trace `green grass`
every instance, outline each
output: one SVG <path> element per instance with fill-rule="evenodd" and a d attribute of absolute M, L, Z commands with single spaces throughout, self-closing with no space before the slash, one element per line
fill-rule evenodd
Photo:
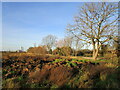
<path fill-rule="evenodd" d="M 51 88 L 50 86 L 51 90 L 54 88 L 58 88 L 58 85 L 54 85 L 56 84 L 52 85 Z"/>
<path fill-rule="evenodd" d="M 77 60 L 78 62 L 82 62 L 82 60 Z"/>
<path fill-rule="evenodd" d="M 76 63 L 72 63 L 73 66 L 77 66 L 77 64 Z"/>
<path fill-rule="evenodd" d="M 71 63 L 70 62 L 66 64 L 66 66 L 71 67 Z"/>
<path fill-rule="evenodd" d="M 51 63 L 54 63 L 64 61 L 66 61 L 68 63 L 73 61 L 80 62 L 90 62 L 88 61 L 95 63 L 102 62 L 100 61 L 110 62 L 110 60 L 100 59 L 95 61 L 88 59 L 73 59 L 69 61 L 65 59 L 54 59 L 56 60 Z"/>
<path fill-rule="evenodd" d="M 54 59 L 56 60 L 51 63 L 54 63 L 64 61 L 66 59 Z"/>
<path fill-rule="evenodd" d="M 8 73 L 6 72 L 8 71 L 4 70 L 2 71 L 3 75 L 6 74 Z"/>
<path fill-rule="evenodd" d="M 70 61 L 77 61 L 77 59 L 73 59 Z"/>
<path fill-rule="evenodd" d="M 56 60 L 50 63 L 55 63 L 59 62 L 64 61 L 66 62 L 65 66 L 71 67 L 72 65 L 74 67 L 78 65 L 74 62 L 83 62 L 83 63 L 87 62 L 91 62 L 97 64 L 101 61 L 103 60 L 101 60 L 93 61 L 89 59 L 83 59 L 81 60 L 77 59 L 73 59 L 69 61 L 65 59 L 54 59 Z"/>
<path fill-rule="evenodd" d="M 16 73 L 14 72 L 16 71 L 11 71 L 12 74 Z"/>
<path fill-rule="evenodd" d="M 22 81 L 23 79 L 22 75 L 21 77 L 20 75 L 18 78 L 19 81 Z"/>

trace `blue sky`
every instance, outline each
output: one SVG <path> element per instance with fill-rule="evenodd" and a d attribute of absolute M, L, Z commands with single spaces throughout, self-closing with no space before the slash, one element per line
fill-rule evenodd
<path fill-rule="evenodd" d="M 37 3 L 29 2 L 18 2 L 14 3 L 10 2 L 3 2 L 2 5 L 2 27 L 3 33 L 2 31 L 3 39 L 3 50 L 16 50 L 20 49 L 21 45 L 25 50 L 34 45 L 35 42 L 37 45 L 41 44 L 41 42 L 42 38 L 49 34 L 51 34 L 56 36 L 60 39 L 64 38 L 65 34 L 65 29 L 68 23 L 70 23 L 73 21 L 73 17 L 77 14 L 78 10 L 78 8 L 84 3 L 72 2 L 35 2 Z"/>
<path fill-rule="evenodd" d="M 2 3 L 0 1 L 0 18 L 1 16 L 0 21 L 0 37 L 1 35 L 0 42 L 0 52 L 2 49 Z"/>

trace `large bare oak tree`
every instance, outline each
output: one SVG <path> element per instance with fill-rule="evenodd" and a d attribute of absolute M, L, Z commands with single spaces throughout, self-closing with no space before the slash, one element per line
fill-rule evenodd
<path fill-rule="evenodd" d="M 96 60 L 98 55 L 99 50 L 101 46 L 102 45 L 106 43 L 113 38 L 116 34 L 118 29 L 117 28 L 118 12 L 118 4 L 116 3 L 98 2 L 100 3 L 85 3 L 80 9 L 79 13 L 74 18 L 74 24 L 70 25 L 70 23 L 67 27 L 67 31 L 68 31 L 74 35 L 74 36 L 87 43 L 92 44 L 93 48 L 93 59 Z"/>

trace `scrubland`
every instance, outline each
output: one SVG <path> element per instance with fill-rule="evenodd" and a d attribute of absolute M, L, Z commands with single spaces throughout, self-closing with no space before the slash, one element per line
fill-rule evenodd
<path fill-rule="evenodd" d="M 3 80 L 2 81 L 2 87 L 5 88 L 120 88 L 119 83 L 120 78 L 119 75 L 120 68 L 118 64 L 118 58 L 116 57 L 112 58 L 108 60 L 104 59 L 99 59 L 95 61 L 90 59 L 80 58 L 72 58 L 67 56 L 65 57 L 58 56 L 52 55 L 38 55 L 27 53 L 3 53 L 2 58 L 2 76 Z"/>

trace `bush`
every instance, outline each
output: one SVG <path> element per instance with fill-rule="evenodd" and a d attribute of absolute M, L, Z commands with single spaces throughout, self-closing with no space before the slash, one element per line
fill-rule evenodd
<path fill-rule="evenodd" d="M 77 56 L 88 56 L 86 55 L 91 56 L 92 56 L 92 51 L 88 49 L 85 49 L 77 51 Z"/>
<path fill-rule="evenodd" d="M 30 47 L 27 51 L 27 52 L 37 54 L 46 54 L 47 52 L 47 50 L 45 46 L 40 46 L 38 47 Z"/>
<path fill-rule="evenodd" d="M 59 54 L 57 55 L 67 56 L 72 55 L 72 51 L 73 51 L 71 47 L 60 47 L 62 48 L 57 47 L 53 52 L 54 55 Z"/>
<path fill-rule="evenodd" d="M 85 54 L 81 51 L 77 51 L 77 56 L 83 56 Z"/>
<path fill-rule="evenodd" d="M 85 57 L 92 57 L 92 54 L 84 54 Z"/>

